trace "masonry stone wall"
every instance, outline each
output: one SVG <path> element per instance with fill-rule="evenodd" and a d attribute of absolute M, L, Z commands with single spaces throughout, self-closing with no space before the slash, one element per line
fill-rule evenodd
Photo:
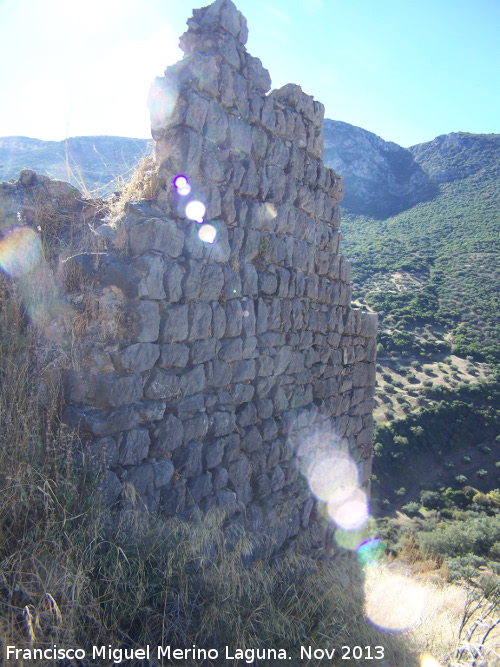
<path fill-rule="evenodd" d="M 271 79 L 259 60 L 246 52 L 247 23 L 230 0 L 218 0 L 208 7 L 195 11 L 180 42 L 186 57 L 154 82 L 149 97 L 158 186 L 154 200 L 129 202 L 119 223 L 121 247 L 117 243 L 116 230 L 105 224 L 96 231 L 106 247 L 97 253 L 83 253 L 66 261 L 65 271 L 79 287 L 70 298 L 81 323 L 79 342 L 72 354 L 72 368 L 65 373 L 65 421 L 81 430 L 83 445 L 80 455 L 85 464 L 104 470 L 102 489 L 107 504 L 125 510 L 133 501 L 156 513 L 189 518 L 195 512 L 219 508 L 264 538 L 268 549 L 278 549 L 299 537 L 309 550 L 324 548 L 328 530 L 300 468 L 299 445 L 317 431 L 344 443 L 359 469 L 359 485 L 368 488 L 371 469 L 377 316 L 351 308 L 350 263 L 340 255 L 340 204 L 343 194 L 343 179 L 321 162 L 324 107 L 292 83 L 270 93 Z M 190 200 L 205 204 L 203 221 L 190 220 L 185 209 Z M 201 223 L 211 225 L 217 233 L 213 244 L 200 240 Z M 175 187 L 174 178 L 182 174 L 190 188 Z M 82 284 L 92 286 L 82 297 Z"/>

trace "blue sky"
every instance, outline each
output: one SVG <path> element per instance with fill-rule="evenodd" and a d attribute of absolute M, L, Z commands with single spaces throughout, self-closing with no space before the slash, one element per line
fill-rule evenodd
<path fill-rule="evenodd" d="M 500 0 L 261 0 L 235 0 L 238 7 L 247 18 L 250 32 L 247 48 L 270 71 L 274 88 L 293 81 L 326 105 L 326 117 L 358 125 L 404 147 L 431 140 L 438 135 L 456 131 L 500 133 Z M 155 0 L 0 0 L 0 87 L 1 93 L 0 136 L 21 135 L 43 139 L 61 140 L 68 136 L 112 134 L 135 137 L 150 137 L 149 117 L 145 102 L 151 80 L 183 55 L 176 45 L 193 8 L 207 2 Z"/>

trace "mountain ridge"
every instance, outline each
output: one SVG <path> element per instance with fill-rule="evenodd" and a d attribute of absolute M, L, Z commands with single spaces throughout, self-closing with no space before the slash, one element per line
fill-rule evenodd
<path fill-rule="evenodd" d="M 456 180 L 480 171 L 482 154 L 488 141 L 500 142 L 500 135 L 453 132 L 407 148 L 402 147 L 362 128 L 340 121 L 324 119 L 324 163 L 345 177 L 346 193 L 342 206 L 344 211 L 383 220 L 437 196 L 439 183 Z M 61 180 L 67 180 L 89 194 L 107 196 L 121 187 L 143 156 L 152 153 L 153 140 L 109 135 L 93 135 L 58 141 L 48 141 L 22 136 L 0 137 L 0 182 L 15 178 L 24 167 Z M 464 168 L 464 153 L 470 163 Z M 447 163 L 446 170 L 441 163 L 444 159 Z M 458 168 L 449 161 L 459 162 Z"/>
<path fill-rule="evenodd" d="M 407 209 L 421 201 L 427 201 L 437 195 L 437 189 L 432 180 L 417 162 L 411 152 L 395 143 L 386 141 L 377 135 L 362 128 L 340 121 L 325 119 L 323 128 L 325 150 L 323 159 L 326 165 L 333 168 L 344 177 L 346 192 L 343 203 L 343 208 L 353 213 L 367 215 L 383 219 Z"/>

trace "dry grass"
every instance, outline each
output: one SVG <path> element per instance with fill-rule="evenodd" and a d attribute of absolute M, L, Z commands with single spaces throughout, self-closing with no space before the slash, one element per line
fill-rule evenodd
<path fill-rule="evenodd" d="M 153 156 L 146 156 L 140 163 L 127 182 L 123 186 L 120 192 L 120 196 L 112 203 L 112 216 L 115 220 L 120 218 L 123 215 L 126 203 L 130 201 L 144 200 L 151 201 L 156 195 L 158 184 L 158 169 Z"/>

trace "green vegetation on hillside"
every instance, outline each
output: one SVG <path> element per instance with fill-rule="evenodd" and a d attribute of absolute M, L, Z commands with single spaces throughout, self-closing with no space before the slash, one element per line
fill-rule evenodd
<path fill-rule="evenodd" d="M 409 502 L 422 486 L 432 479 L 435 483 L 446 479 L 450 482 L 459 475 L 463 468 L 467 468 L 467 474 L 476 485 L 481 483 L 476 471 L 487 468 L 488 477 L 484 484 L 497 482 L 500 471 L 495 466 L 495 460 L 500 458 L 500 444 L 496 439 L 500 432 L 500 384 L 496 382 L 485 382 L 474 385 L 464 385 L 457 391 L 437 387 L 432 392 L 435 402 L 428 407 L 413 412 L 402 419 L 377 424 L 374 436 L 374 470 L 376 477 L 373 494 L 380 499 L 379 512 L 383 514 L 387 508 L 383 501 L 395 504 Z M 460 458 L 474 448 L 473 460 L 463 463 Z M 486 454 L 477 449 L 482 445 L 490 449 Z"/>
<path fill-rule="evenodd" d="M 406 342 L 391 344 L 395 348 L 426 352 L 421 337 L 414 332 L 415 326 L 430 325 L 451 333 L 452 352 L 496 365 L 500 363 L 500 139 L 497 135 L 486 135 L 487 149 L 469 152 L 459 149 L 441 157 L 442 170 L 453 169 L 454 181 L 441 183 L 439 195 L 431 201 L 420 203 L 411 209 L 384 221 L 348 213 L 343 216 L 344 254 L 352 260 L 352 274 L 355 291 L 354 296 L 381 314 L 382 346 L 384 331 L 392 338 L 406 337 Z M 461 179 L 456 174 L 460 166 L 467 175 Z M 440 158 L 434 154 L 434 163 Z"/>

